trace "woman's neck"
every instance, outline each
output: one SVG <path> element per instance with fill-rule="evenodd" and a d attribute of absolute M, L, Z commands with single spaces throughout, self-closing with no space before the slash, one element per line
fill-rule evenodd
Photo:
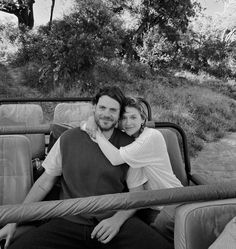
<path fill-rule="evenodd" d="M 143 132 L 144 128 L 140 128 L 137 132 L 132 135 L 132 137 L 136 138 L 135 139 L 140 136 L 141 133 Z"/>

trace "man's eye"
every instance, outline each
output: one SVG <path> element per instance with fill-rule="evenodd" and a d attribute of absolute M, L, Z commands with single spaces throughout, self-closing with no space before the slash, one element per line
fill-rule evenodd
<path fill-rule="evenodd" d="M 112 114 L 113 113 L 116 113 L 118 111 L 115 109 L 111 109 Z"/>

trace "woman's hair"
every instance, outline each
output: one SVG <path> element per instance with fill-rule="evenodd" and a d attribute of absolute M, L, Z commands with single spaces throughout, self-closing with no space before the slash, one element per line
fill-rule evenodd
<path fill-rule="evenodd" d="M 147 114 L 144 103 L 143 104 L 142 100 L 137 97 L 133 97 L 129 96 L 127 98 L 126 96 L 125 103 L 125 107 L 132 107 L 138 110 L 143 120 L 144 120 L 144 124 L 146 123 L 147 119 Z"/>

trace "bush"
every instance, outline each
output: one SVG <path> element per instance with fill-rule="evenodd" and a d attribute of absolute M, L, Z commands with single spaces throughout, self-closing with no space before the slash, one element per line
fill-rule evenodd
<path fill-rule="evenodd" d="M 81 77 L 83 78 L 83 74 L 90 73 L 96 64 L 103 59 L 115 58 L 121 48 L 121 43 L 120 38 L 123 34 L 121 27 L 121 22 L 115 18 L 111 11 L 100 1 L 85 0 L 83 1 L 78 1 L 72 13 L 64 17 L 62 20 L 54 21 L 50 30 L 46 27 L 41 27 L 35 32 L 27 32 L 20 37 L 22 45 L 18 55 L 18 62 L 34 61 L 41 64 L 40 77 L 39 79 L 41 87 L 48 92 L 53 89 L 62 84 L 68 89 L 77 84 Z"/>
<path fill-rule="evenodd" d="M 10 59 L 16 52 L 18 48 L 18 39 L 17 39 L 19 32 L 17 28 L 13 23 L 9 22 L 10 23 L 0 24 L 0 55 L 1 61 L 6 61 Z"/>

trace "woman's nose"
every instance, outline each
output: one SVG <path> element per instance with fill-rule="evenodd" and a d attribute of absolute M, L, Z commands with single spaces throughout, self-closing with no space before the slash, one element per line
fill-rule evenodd
<path fill-rule="evenodd" d="M 131 124 L 131 120 L 129 119 L 127 119 L 126 122 L 127 125 Z"/>

